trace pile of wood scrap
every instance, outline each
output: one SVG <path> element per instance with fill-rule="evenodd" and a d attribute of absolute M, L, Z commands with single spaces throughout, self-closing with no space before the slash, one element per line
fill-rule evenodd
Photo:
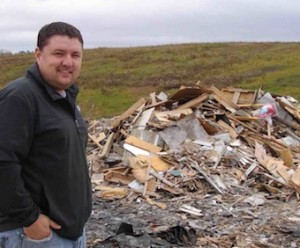
<path fill-rule="evenodd" d="M 117 199 L 124 198 L 130 202 L 138 196 L 143 198 L 149 203 L 164 209 L 168 207 L 164 198 L 184 196 L 189 193 L 197 192 L 239 195 L 249 191 L 246 187 L 252 186 L 253 192 L 262 191 L 267 192 L 270 198 L 274 197 L 288 199 L 293 196 L 299 197 L 300 189 L 300 109 L 298 101 L 290 97 L 285 97 L 271 94 L 260 89 L 255 91 L 232 88 L 219 89 L 214 86 L 202 87 L 196 85 L 192 87 L 183 86 L 173 95 L 169 97 L 163 92 L 150 94 L 148 98 L 142 98 L 134 104 L 122 114 L 112 119 L 90 122 L 89 130 L 90 144 L 88 152 L 88 160 L 90 165 L 92 180 L 97 196 L 106 199 Z M 192 212 L 196 215 L 202 214 L 196 209 L 189 208 L 185 206 L 184 211 Z"/>

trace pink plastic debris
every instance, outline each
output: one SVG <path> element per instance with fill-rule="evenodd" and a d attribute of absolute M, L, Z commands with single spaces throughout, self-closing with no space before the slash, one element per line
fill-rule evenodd
<path fill-rule="evenodd" d="M 270 125 L 274 124 L 273 123 L 272 120 L 272 117 L 276 116 L 277 112 L 276 107 L 274 104 L 267 104 L 265 105 L 259 109 L 260 110 L 255 111 L 254 116 L 257 116 L 263 119 Z"/>

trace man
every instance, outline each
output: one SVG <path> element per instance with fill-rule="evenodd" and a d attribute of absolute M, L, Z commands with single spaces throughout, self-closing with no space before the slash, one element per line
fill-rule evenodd
<path fill-rule="evenodd" d="M 36 63 L 30 68 L 25 76 L 13 81 L 0 91 L 0 219 L 0 248 L 37 247 L 50 247 L 57 248 L 86 247 L 85 240 L 84 226 L 91 213 L 91 189 L 85 153 L 85 149 L 87 141 L 87 129 L 84 121 L 75 102 L 78 89 L 74 83 L 80 74 L 83 52 L 83 40 L 79 30 L 71 25 L 63 22 L 56 22 L 43 26 L 39 33 L 35 53 Z"/>

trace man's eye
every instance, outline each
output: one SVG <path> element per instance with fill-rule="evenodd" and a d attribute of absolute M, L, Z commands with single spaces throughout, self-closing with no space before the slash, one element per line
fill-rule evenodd
<path fill-rule="evenodd" d="M 55 56 L 63 56 L 63 53 L 59 52 L 54 53 Z"/>

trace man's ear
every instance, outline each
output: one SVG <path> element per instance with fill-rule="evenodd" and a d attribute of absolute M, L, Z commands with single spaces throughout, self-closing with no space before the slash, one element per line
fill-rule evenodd
<path fill-rule="evenodd" d="M 36 61 L 39 61 L 40 60 L 41 52 L 40 48 L 37 47 L 35 50 L 35 57 Z"/>

